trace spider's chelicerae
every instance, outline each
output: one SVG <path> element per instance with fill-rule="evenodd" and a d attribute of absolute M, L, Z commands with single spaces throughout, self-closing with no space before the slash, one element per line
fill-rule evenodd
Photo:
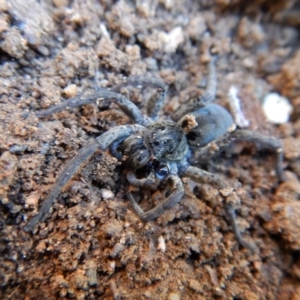
<path fill-rule="evenodd" d="M 136 201 L 132 193 L 128 191 L 127 196 L 138 216 L 144 221 L 153 220 L 161 215 L 180 201 L 184 194 L 184 188 L 181 177 L 188 177 L 200 184 L 209 184 L 217 188 L 224 201 L 237 240 L 245 247 L 252 248 L 252 245 L 243 240 L 235 221 L 235 211 L 230 200 L 235 192 L 224 180 L 213 174 L 190 165 L 190 158 L 194 155 L 198 161 L 205 162 L 214 154 L 234 140 L 246 140 L 260 143 L 263 147 L 274 151 L 277 156 L 276 170 L 279 180 L 283 179 L 282 167 L 283 153 L 281 143 L 278 139 L 273 138 L 248 130 L 237 129 L 229 112 L 219 105 L 212 103 L 216 94 L 216 83 L 215 56 L 209 62 L 209 72 L 206 89 L 201 97 L 189 100 L 178 108 L 172 115 L 172 120 L 157 120 L 158 114 L 164 102 L 167 92 L 167 86 L 161 81 L 155 78 L 135 77 L 129 77 L 125 84 L 135 86 L 149 86 L 157 89 L 157 96 L 150 99 L 147 106 L 148 116 L 144 116 L 136 105 L 124 96 L 113 91 L 102 89 L 88 96 L 80 96 L 65 101 L 61 104 L 42 111 L 36 112 L 36 117 L 44 117 L 60 111 L 68 107 L 76 107 L 100 100 L 108 99 L 115 103 L 132 121 L 133 125 L 123 125 L 112 128 L 98 137 L 92 142 L 80 149 L 77 154 L 66 166 L 58 178 L 56 183 L 48 196 L 42 204 L 38 214 L 32 218 L 25 227 L 25 231 L 30 231 L 40 220 L 44 220 L 56 197 L 82 164 L 94 153 L 99 149 L 105 150 L 109 148 L 111 154 L 120 159 L 125 160 L 128 171 L 127 179 L 131 185 L 142 187 L 150 187 L 163 180 L 167 182 L 170 189 L 170 195 L 158 205 L 150 210 L 145 212 Z M 147 170 L 145 177 L 136 176 L 142 170 Z"/>

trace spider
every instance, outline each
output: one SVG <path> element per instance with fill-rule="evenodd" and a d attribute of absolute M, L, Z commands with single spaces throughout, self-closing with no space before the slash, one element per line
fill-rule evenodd
<path fill-rule="evenodd" d="M 119 159 L 125 160 L 127 171 L 127 180 L 131 185 L 139 187 L 150 187 L 162 181 L 166 182 L 169 188 L 169 196 L 158 205 L 148 211 L 144 211 L 135 199 L 132 193 L 128 191 L 127 196 L 135 212 L 144 222 L 155 219 L 179 202 L 184 194 L 184 188 L 181 177 L 188 177 L 200 184 L 209 184 L 215 187 L 223 198 L 235 236 L 242 246 L 253 249 L 252 245 L 243 239 L 236 223 L 236 214 L 230 197 L 236 192 L 225 180 L 218 176 L 191 165 L 193 153 L 196 161 L 205 162 L 214 154 L 235 140 L 246 140 L 259 143 L 265 148 L 275 152 L 277 157 L 276 170 L 279 180 L 283 180 L 283 173 L 282 169 L 283 153 L 281 142 L 277 139 L 248 130 L 237 128 L 229 112 L 218 104 L 212 103 L 216 95 L 216 88 L 217 84 L 215 64 L 216 56 L 212 56 L 209 65 L 209 71 L 206 88 L 202 96 L 188 100 L 175 111 L 169 120 L 158 119 L 158 114 L 164 103 L 168 88 L 160 79 L 134 76 L 128 78 L 124 85 L 139 86 L 148 86 L 156 89 L 158 93 L 147 102 L 147 116 L 143 115 L 137 106 L 124 96 L 112 90 L 102 89 L 88 96 L 80 96 L 67 100 L 56 106 L 34 113 L 39 118 L 51 115 L 68 107 L 76 107 L 94 102 L 98 100 L 111 100 L 131 119 L 133 124 L 117 126 L 107 131 L 79 150 L 77 155 L 67 164 L 50 193 L 41 205 L 39 212 L 25 226 L 25 231 L 31 231 L 38 222 L 45 220 L 47 213 L 60 192 L 83 163 L 87 160 L 99 149 L 104 150 L 109 149 L 111 154 Z M 138 173 L 146 175 L 141 177 Z"/>

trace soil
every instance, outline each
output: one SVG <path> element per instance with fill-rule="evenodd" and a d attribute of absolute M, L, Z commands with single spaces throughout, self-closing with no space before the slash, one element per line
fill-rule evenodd
<path fill-rule="evenodd" d="M 69 0 L 0 0 L 0 107 L 0 231 L 0 299 L 7 299 L 181 299 L 275 299 L 300 300 L 300 91 L 299 4 L 292 0 L 269 1 L 265 0 L 248 1 L 230 0 L 200 1 L 158 0 L 151 1 Z M 257 250 L 255 254 L 237 243 L 217 191 L 209 185 L 197 185 L 187 178 L 183 178 L 186 194 L 180 203 L 156 220 L 144 223 L 135 215 L 126 197 L 126 183 L 121 164 L 107 152 L 98 151 L 72 179 L 56 200 L 45 221 L 38 224 L 32 233 L 24 232 L 23 227 L 37 212 L 40 204 L 54 185 L 58 174 L 83 145 L 115 125 L 129 124 L 128 118 L 113 105 L 107 101 L 61 112 L 48 117 L 38 119 L 33 112 L 50 107 L 76 95 L 92 93 L 97 87 L 110 88 L 122 83 L 124 77 L 131 75 L 157 76 L 169 85 L 167 104 L 160 116 L 166 118 L 188 98 L 202 91 L 205 86 L 210 48 L 219 53 L 217 102 L 228 107 L 228 90 L 232 85 L 238 89 L 245 118 L 251 122 L 248 128 L 282 139 L 284 146 L 284 165 L 286 182 L 279 183 L 274 170 L 275 158 L 271 152 L 261 150 L 250 143 L 236 143 L 211 161 L 200 165 L 205 169 L 221 175 L 230 183 L 241 182 L 237 192 L 241 202 L 237 207 L 238 224 L 245 239 L 255 243 Z M 269 124 L 265 118 L 261 106 L 262 98 L 271 91 L 286 96 L 295 108 L 289 122 L 281 125 Z M 130 89 L 125 91 L 127 96 L 143 110 L 153 90 Z M 151 195 L 154 202 L 161 201 L 162 194 L 159 189 Z M 141 196 L 150 197 L 148 191 L 137 191 Z M 27 119 L 23 112 L 29 112 Z"/>

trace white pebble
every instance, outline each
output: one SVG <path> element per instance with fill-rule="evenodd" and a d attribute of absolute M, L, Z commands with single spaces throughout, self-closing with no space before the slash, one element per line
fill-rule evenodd
<path fill-rule="evenodd" d="M 293 108 L 288 99 L 282 96 L 277 93 L 270 93 L 265 96 L 265 97 L 263 101 L 263 110 L 266 116 L 268 121 L 275 124 L 281 124 L 285 123 L 289 120 L 289 116 L 291 115 Z"/>
<path fill-rule="evenodd" d="M 182 29 L 180 26 L 178 26 L 174 28 L 166 35 L 165 52 L 168 53 L 174 53 L 178 47 L 182 42 L 184 42 L 183 30 Z"/>
<path fill-rule="evenodd" d="M 103 189 L 101 190 L 102 196 L 102 197 L 104 200 L 111 199 L 115 196 L 114 195 L 112 191 L 107 189 Z"/>
<path fill-rule="evenodd" d="M 67 98 L 71 98 L 76 96 L 77 92 L 77 86 L 75 84 L 72 84 L 68 85 L 68 86 L 64 88 L 63 92 L 66 96 Z"/>
<path fill-rule="evenodd" d="M 108 38 L 109 39 L 110 39 L 110 35 L 107 29 L 107 28 L 104 23 L 101 23 L 100 26 L 101 31 L 104 37 Z"/>
<path fill-rule="evenodd" d="M 178 294 L 176 293 L 171 293 L 170 292 L 169 297 L 168 299 L 171 300 L 180 300 L 181 298 L 182 297 Z"/>
<path fill-rule="evenodd" d="M 112 273 L 113 272 L 115 271 L 116 262 L 115 261 L 111 261 L 109 264 L 109 267 Z"/>
<path fill-rule="evenodd" d="M 165 241 L 163 237 L 164 236 L 159 236 L 158 241 L 158 245 L 157 250 L 162 250 L 160 251 L 165 252 L 166 250 L 166 246 Z"/>

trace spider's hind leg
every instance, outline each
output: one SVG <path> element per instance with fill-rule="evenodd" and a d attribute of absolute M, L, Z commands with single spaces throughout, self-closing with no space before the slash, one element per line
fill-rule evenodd
<path fill-rule="evenodd" d="M 255 245 L 251 242 L 247 242 L 242 236 L 236 222 L 236 216 L 234 207 L 230 200 L 234 192 L 234 189 L 228 186 L 228 184 L 223 179 L 218 176 L 206 171 L 200 169 L 195 167 L 185 165 L 180 168 L 182 176 L 185 176 L 190 178 L 196 182 L 202 184 L 209 184 L 213 186 L 218 189 L 219 193 L 224 200 L 226 212 L 228 213 L 230 220 L 230 224 L 233 228 L 234 234 L 238 242 L 244 247 L 249 249 L 253 252 L 257 251 Z"/>
<path fill-rule="evenodd" d="M 283 172 L 283 147 L 281 141 L 278 139 L 265 135 L 249 130 L 237 130 L 232 133 L 232 138 L 244 141 L 252 141 L 252 142 L 260 144 L 263 148 L 270 150 L 276 153 L 276 173 L 278 177 L 279 181 L 283 182 L 285 179 Z"/>
<path fill-rule="evenodd" d="M 235 140 L 248 141 L 252 142 L 257 143 L 266 149 L 273 151 L 276 155 L 276 173 L 280 182 L 285 181 L 285 177 L 283 173 L 283 149 L 281 141 L 278 139 L 271 137 L 249 130 L 243 130 L 239 129 L 235 130 L 235 126 L 231 126 L 225 134 L 214 141 L 204 146 L 199 149 L 195 149 L 195 154 L 192 162 L 197 162 L 206 161 L 221 150 L 229 145 Z"/>
<path fill-rule="evenodd" d="M 149 100 L 147 104 L 147 114 L 151 119 L 155 120 L 157 117 L 159 112 L 164 104 L 168 89 L 168 86 L 161 80 L 157 78 L 152 77 L 138 76 L 130 76 L 127 81 L 127 85 L 138 86 L 143 86 L 155 88 L 157 89 L 157 93 L 152 97 Z"/>
<path fill-rule="evenodd" d="M 244 247 L 250 250 L 254 253 L 256 252 L 256 246 L 253 242 L 249 242 L 245 240 L 242 236 L 237 224 L 236 219 L 236 213 L 232 203 L 226 203 L 225 208 L 229 218 L 234 234 L 238 242 Z"/>
<path fill-rule="evenodd" d="M 198 109 L 205 106 L 210 103 L 215 99 L 217 86 L 217 79 L 215 66 L 215 62 L 217 58 L 216 56 L 212 56 L 211 60 L 209 63 L 209 71 L 206 90 L 205 91 L 203 95 L 198 98 L 194 99 L 194 98 L 189 100 L 181 105 L 179 107 L 173 114 L 172 116 L 173 120 L 177 122 L 178 121 L 184 116 L 189 113 Z"/>

